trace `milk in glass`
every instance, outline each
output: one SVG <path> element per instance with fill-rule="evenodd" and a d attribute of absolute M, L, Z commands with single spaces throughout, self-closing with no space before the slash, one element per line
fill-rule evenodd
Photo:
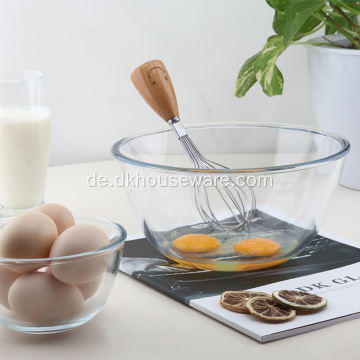
<path fill-rule="evenodd" d="M 50 145 L 50 110 L 46 107 L 0 107 L 0 205 L 5 208 L 18 209 L 25 209 L 33 207 L 43 202 L 45 183 L 49 157 Z"/>

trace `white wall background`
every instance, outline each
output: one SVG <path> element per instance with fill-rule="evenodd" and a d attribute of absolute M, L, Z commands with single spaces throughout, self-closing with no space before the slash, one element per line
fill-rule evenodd
<path fill-rule="evenodd" d="M 258 84 L 242 99 L 236 98 L 233 94 L 237 74 L 244 61 L 262 48 L 268 36 L 273 35 L 272 24 L 273 11 L 264 0 L 51 0 L 2 0 L 0 4 L 0 71 L 17 70 L 41 70 L 47 74 L 47 94 L 52 113 L 52 141 L 50 165 L 58 165 L 107 159 L 111 159 L 110 148 L 115 141 L 135 133 L 168 126 L 142 101 L 130 80 L 130 73 L 141 63 L 156 58 L 163 60 L 172 78 L 177 95 L 182 122 L 186 125 L 204 122 L 222 122 L 233 121 L 287 123 L 314 126 L 314 117 L 311 105 L 307 75 L 306 52 L 304 46 L 293 46 L 282 55 L 278 64 L 285 78 L 285 90 L 282 96 L 270 98 L 263 94 Z"/>

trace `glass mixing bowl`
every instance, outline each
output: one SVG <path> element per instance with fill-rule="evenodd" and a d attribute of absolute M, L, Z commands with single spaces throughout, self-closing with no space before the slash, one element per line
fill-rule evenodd
<path fill-rule="evenodd" d="M 126 231 L 122 226 L 109 220 L 94 217 L 80 216 L 75 216 L 75 224 L 90 224 L 99 228 L 108 236 L 110 244 L 97 250 L 62 257 L 31 259 L 18 259 L 0 258 L 0 323 L 13 330 L 26 333 L 39 334 L 55 333 L 70 330 L 84 324 L 93 318 L 101 310 L 108 298 L 117 275 L 122 252 L 126 237 Z M 72 272 L 75 276 L 84 275 L 92 280 L 69 285 L 61 282 L 54 278 L 51 272 L 53 265 L 59 270 Z M 21 313 L 10 307 L 10 296 L 13 302 L 22 302 Z M 12 218 L 5 218 L 0 221 L 0 231 L 4 229 Z M 34 268 L 38 270 L 27 272 L 23 271 L 19 272 L 19 268 Z M 16 286 L 16 291 L 12 288 Z"/>
<path fill-rule="evenodd" d="M 217 271 L 238 271 L 258 269 L 277 265 L 292 258 L 304 249 L 315 237 L 328 208 L 338 183 L 345 157 L 350 148 L 349 142 L 342 137 L 317 129 L 259 124 L 208 125 L 187 128 L 189 135 L 205 157 L 225 166 L 229 169 L 211 170 L 200 170 L 195 168 L 172 130 L 156 131 L 137 135 L 120 140 L 112 148 L 112 153 L 120 165 L 120 172 L 116 185 L 125 187 L 129 200 L 147 238 L 162 254 L 182 265 Z M 251 186 L 256 199 L 256 210 L 250 223 L 242 229 L 228 232 L 214 228 L 201 218 L 196 202 L 196 191 L 205 191 L 195 184 L 200 178 L 206 189 L 211 210 L 220 221 L 231 220 L 232 213 L 217 191 L 214 186 L 216 179 L 223 177 L 225 186 L 239 185 L 244 190 L 241 200 L 245 209 L 251 209 L 252 201 L 246 183 Z M 217 239 L 217 245 L 212 248 L 199 240 L 198 234 L 208 235 Z M 186 246 L 178 246 L 178 239 L 188 234 Z M 265 251 L 261 250 L 261 242 L 265 242 Z M 248 238 L 252 241 L 242 242 Z"/>

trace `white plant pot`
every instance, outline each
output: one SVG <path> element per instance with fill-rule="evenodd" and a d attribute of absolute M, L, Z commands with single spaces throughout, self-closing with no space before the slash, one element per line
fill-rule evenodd
<path fill-rule="evenodd" d="M 351 145 L 351 149 L 346 159 L 341 178 L 339 183 L 350 188 L 360 190 L 360 50 L 349 49 L 321 46 L 307 45 L 309 78 L 315 115 L 318 127 L 338 134 L 348 139 Z M 345 44 L 349 42 L 340 35 L 327 36 L 330 40 Z M 309 40 L 309 42 L 325 42 L 324 38 L 321 37 Z"/>

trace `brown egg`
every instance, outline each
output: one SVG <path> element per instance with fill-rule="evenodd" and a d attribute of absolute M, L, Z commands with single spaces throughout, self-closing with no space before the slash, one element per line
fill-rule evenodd
<path fill-rule="evenodd" d="M 83 296 L 80 290 L 75 286 L 62 283 L 56 279 L 50 274 L 46 272 L 33 272 L 22 276 L 16 280 L 10 288 L 8 300 L 11 308 L 14 313 L 19 319 L 36 324 L 45 325 L 52 325 L 68 321 L 74 318 L 82 311 L 84 302 Z"/>
<path fill-rule="evenodd" d="M 77 285 L 77 286 L 80 290 L 84 298 L 84 300 L 86 300 L 95 294 L 98 289 L 102 279 L 102 276 L 100 276 L 95 279 L 89 282 L 82 284 Z M 45 272 L 50 273 L 51 273 L 51 269 L 50 266 L 45 269 Z M 1 293 L 0 295 L 1 297 Z"/>
<path fill-rule="evenodd" d="M 96 250 L 110 244 L 108 237 L 102 230 L 95 226 L 90 224 L 77 224 L 64 231 L 55 241 L 50 252 L 50 257 L 57 257 L 78 254 L 91 251 Z M 59 280 L 68 284 L 83 284 L 91 281 L 100 276 L 107 268 L 111 259 L 111 254 L 86 255 L 82 260 L 55 263 L 50 264 L 52 274 Z"/>
<path fill-rule="evenodd" d="M 85 300 L 89 298 L 95 294 L 99 287 L 100 283 L 102 279 L 102 276 L 99 276 L 99 277 L 89 282 L 82 284 L 77 285 L 81 292 Z"/>
<path fill-rule="evenodd" d="M 33 212 L 29 212 L 20 215 L 11 220 L 2 231 L 0 235 L 0 257 L 9 258 L 25 259 L 40 258 L 47 258 L 49 255 L 51 247 L 58 235 L 56 226 L 53 220 L 45 214 Z M 19 272 L 30 272 L 41 267 L 35 263 L 30 265 L 6 265 L 6 267 L 12 271 Z"/>
<path fill-rule="evenodd" d="M 55 203 L 47 203 L 33 209 L 34 212 L 38 212 L 43 213 L 49 216 L 55 223 L 57 227 L 58 232 L 59 236 L 63 231 L 72 226 L 76 224 L 73 216 L 71 212 L 67 208 L 62 205 Z"/>
<path fill-rule="evenodd" d="M 10 288 L 14 281 L 22 275 L 22 274 L 11 271 L 6 268 L 2 266 L 0 266 L 0 304 L 9 310 L 11 310 L 8 300 L 8 293 Z"/>

